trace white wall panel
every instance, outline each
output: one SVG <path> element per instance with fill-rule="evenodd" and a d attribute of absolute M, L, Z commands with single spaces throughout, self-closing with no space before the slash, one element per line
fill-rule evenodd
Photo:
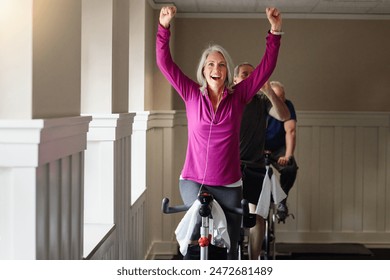
<path fill-rule="evenodd" d="M 2 157 L 0 177 L 0 193 L 2 197 L 6 198 L 7 204 L 1 208 L 0 221 L 0 259 L 82 259 L 83 211 L 83 174 L 84 158 L 83 154 L 86 147 L 86 137 L 91 117 L 73 117 L 56 119 L 38 120 L 0 121 L 0 151 L 7 150 L 7 157 Z M 19 144 L 27 149 L 18 149 Z"/>
<path fill-rule="evenodd" d="M 84 250 L 84 257 L 90 259 L 104 259 L 109 257 L 113 259 L 129 259 L 131 250 L 129 241 L 131 237 L 130 232 L 131 182 L 131 152 L 132 148 L 131 137 L 133 130 L 133 122 L 134 114 L 130 113 L 124 114 L 106 114 L 94 115 L 88 136 L 88 148 L 86 152 L 85 181 L 85 206 L 84 210 L 86 214 L 84 227 L 86 231 L 84 238 L 85 243 Z"/>
<path fill-rule="evenodd" d="M 388 113 L 299 112 L 298 114 L 297 145 L 296 156 L 299 167 L 297 180 L 288 200 L 290 210 L 295 216 L 295 220 L 289 219 L 285 225 L 278 225 L 278 242 L 359 242 L 373 245 L 380 244 L 390 245 L 390 237 L 383 233 L 389 233 L 388 218 L 385 211 L 389 208 L 390 200 L 387 194 L 389 187 L 389 178 L 386 171 L 389 167 L 389 125 L 390 119 Z"/>

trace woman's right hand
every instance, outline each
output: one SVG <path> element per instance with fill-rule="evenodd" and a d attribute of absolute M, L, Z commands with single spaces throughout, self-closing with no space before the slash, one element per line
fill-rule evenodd
<path fill-rule="evenodd" d="M 159 22 L 165 29 L 169 28 L 170 24 L 170 22 L 175 15 L 177 10 L 176 7 L 172 6 L 166 6 L 168 7 L 163 7 L 160 12 Z"/>

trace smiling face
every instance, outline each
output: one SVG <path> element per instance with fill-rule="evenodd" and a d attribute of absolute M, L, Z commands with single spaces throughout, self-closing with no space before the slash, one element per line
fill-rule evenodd
<path fill-rule="evenodd" d="M 211 52 L 208 56 L 205 62 L 203 70 L 203 74 L 207 82 L 208 87 L 213 90 L 217 90 L 219 91 L 223 89 L 224 85 L 227 75 L 227 65 L 226 61 L 221 53 L 217 52 Z"/>

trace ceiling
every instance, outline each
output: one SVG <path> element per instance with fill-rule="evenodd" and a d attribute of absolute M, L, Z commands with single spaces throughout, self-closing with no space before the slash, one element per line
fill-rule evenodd
<path fill-rule="evenodd" d="M 177 17 L 249 17 L 264 16 L 264 11 L 266 7 L 276 7 L 283 13 L 284 17 L 309 18 L 373 18 L 390 19 L 390 0 L 149 0 L 150 4 L 157 9 L 163 6 L 174 4 L 178 10 Z"/>

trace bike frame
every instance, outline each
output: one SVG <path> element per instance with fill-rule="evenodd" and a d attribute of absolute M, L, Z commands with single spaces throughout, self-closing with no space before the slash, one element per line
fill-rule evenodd
<path fill-rule="evenodd" d="M 205 260 L 209 259 L 209 252 L 208 248 L 211 241 L 211 236 L 209 235 L 209 231 L 211 211 L 211 203 L 214 199 L 210 193 L 203 191 L 198 196 L 198 200 L 200 201 L 201 205 L 199 209 L 199 214 L 202 220 L 200 230 L 200 237 L 198 241 L 200 248 L 200 260 Z M 162 203 L 162 213 L 169 214 L 187 211 L 191 206 L 181 205 L 170 207 L 168 198 L 163 198 Z M 249 218 L 250 220 L 251 214 L 249 214 L 249 209 L 247 200 L 243 199 L 241 202 L 241 208 L 224 208 L 224 210 Z"/>

